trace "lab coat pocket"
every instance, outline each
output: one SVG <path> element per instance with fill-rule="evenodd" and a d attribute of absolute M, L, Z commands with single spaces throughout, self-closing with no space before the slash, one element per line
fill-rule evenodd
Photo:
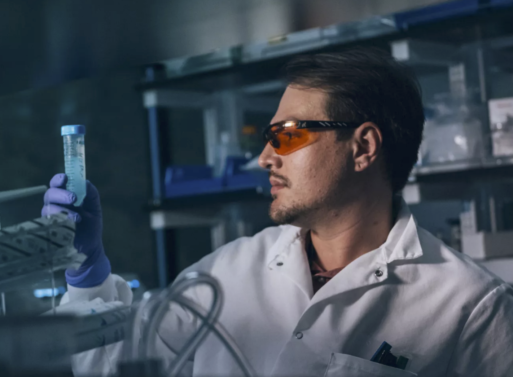
<path fill-rule="evenodd" d="M 346 354 L 332 353 L 331 359 L 324 375 L 324 377 L 372 377 L 413 377 L 418 375 L 411 372 L 388 366 Z"/>

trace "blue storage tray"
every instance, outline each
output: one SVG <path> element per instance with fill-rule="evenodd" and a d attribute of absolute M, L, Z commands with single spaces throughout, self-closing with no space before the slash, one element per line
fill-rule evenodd
<path fill-rule="evenodd" d="M 476 13 L 479 10 L 480 4 L 479 0 L 457 0 L 449 2 L 438 4 L 395 14 L 394 16 L 397 28 L 402 29 L 406 29 L 411 26 L 437 21 L 449 18 L 468 15 Z"/>
<path fill-rule="evenodd" d="M 187 182 L 195 180 L 207 179 L 211 179 L 213 174 L 212 171 L 212 167 L 208 166 L 201 165 L 193 166 L 195 165 L 188 166 L 184 166 L 174 165 L 166 169 L 165 180 L 165 185 L 170 185 L 175 184 L 181 182 Z"/>
<path fill-rule="evenodd" d="M 171 166 L 166 169 L 165 180 L 165 193 L 166 197 L 171 198 L 225 192 L 248 189 L 260 187 L 269 189 L 270 185 L 267 172 L 248 172 L 240 169 L 249 161 L 246 158 L 229 156 L 227 159 L 222 177 L 212 177 L 212 168 L 208 166 Z"/>
<path fill-rule="evenodd" d="M 244 173 L 225 178 L 224 182 L 224 190 L 233 190 L 255 188 L 260 187 L 264 189 L 270 188 L 270 185 L 268 173 L 264 172 L 246 172 Z"/>
<path fill-rule="evenodd" d="M 490 4 L 492 7 L 495 6 L 513 6 L 513 0 L 490 0 Z"/>
<path fill-rule="evenodd" d="M 241 169 L 249 160 L 243 157 L 237 157 L 231 156 L 227 158 L 223 175 L 223 184 L 226 189 L 241 189 L 257 187 L 265 187 L 270 186 L 267 172 L 249 172 Z"/>
<path fill-rule="evenodd" d="M 215 193 L 221 191 L 223 187 L 221 178 L 210 178 L 212 179 L 191 180 L 193 181 L 176 183 L 174 184 L 166 185 L 165 190 L 166 197 L 176 197 L 196 195 Z"/>

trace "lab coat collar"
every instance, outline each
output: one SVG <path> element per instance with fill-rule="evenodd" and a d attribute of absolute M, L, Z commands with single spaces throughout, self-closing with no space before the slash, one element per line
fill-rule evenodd
<path fill-rule="evenodd" d="M 397 219 L 384 244 L 378 248 L 358 258 L 347 266 L 331 280 L 334 283 L 348 273 L 352 274 L 350 286 L 346 285 L 344 290 L 384 281 L 388 276 L 388 264 L 394 261 L 415 259 L 423 255 L 418 233 L 417 224 L 404 200 L 400 199 L 397 203 L 398 207 Z M 285 226 L 278 239 L 269 251 L 267 265 L 270 270 L 277 270 L 289 277 L 310 299 L 313 295 L 312 279 L 307 256 L 301 241 L 301 229 L 293 226 Z M 326 284 L 319 292 L 324 291 L 322 295 L 316 294 L 316 301 L 334 288 L 334 284 Z"/>
<path fill-rule="evenodd" d="M 415 259 L 423 255 L 422 248 L 419 240 L 417 223 L 410 211 L 405 201 L 401 198 L 398 202 L 398 213 L 396 222 L 389 234 L 385 243 L 380 247 L 382 250 L 383 261 L 387 264 L 397 260 L 406 260 Z"/>
<path fill-rule="evenodd" d="M 385 242 L 381 247 L 384 262 L 389 263 L 398 260 L 405 260 L 418 258 L 423 255 L 418 234 L 418 229 L 416 221 L 412 215 L 405 201 L 401 198 L 397 200 L 398 212 L 396 221 Z M 292 244 L 301 240 L 302 233 L 301 228 L 293 226 L 288 225 L 281 226 L 283 230 L 277 240 L 269 251 L 266 263 L 270 269 L 273 269 L 274 261 L 281 255 L 290 253 Z"/>
<path fill-rule="evenodd" d="M 307 297 L 312 297 L 313 293 L 313 288 L 311 274 L 307 256 L 301 241 L 301 229 L 294 226 L 284 226 L 284 230 L 278 239 L 269 251 L 269 255 L 267 261 L 267 265 L 269 269 L 278 271 L 286 276 L 296 284 Z"/>

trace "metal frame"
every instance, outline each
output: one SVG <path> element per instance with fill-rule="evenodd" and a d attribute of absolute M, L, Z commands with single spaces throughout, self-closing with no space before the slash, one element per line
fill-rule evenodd
<path fill-rule="evenodd" d="M 206 163 L 216 168 L 216 173 L 220 174 L 223 168 L 222 163 L 218 157 L 218 148 L 223 142 L 223 135 L 227 135 L 224 146 L 229 154 L 240 154 L 238 135 L 239 131 L 239 125 L 243 123 L 243 114 L 244 110 L 257 111 L 272 111 L 276 109 L 277 101 L 263 96 L 253 96 L 245 99 L 243 91 L 224 90 L 213 93 L 208 93 L 159 89 L 151 89 L 143 92 L 143 103 L 148 112 L 148 116 L 152 181 L 152 197 L 153 205 L 158 206 L 162 204 L 165 198 L 163 177 L 165 168 L 170 162 L 166 160 L 167 148 L 163 143 L 166 125 L 161 113 L 163 109 L 172 108 L 195 108 L 203 111 L 206 158 Z M 231 222 L 237 222 L 232 212 L 225 213 L 218 208 L 212 211 L 198 210 L 200 211 L 189 210 L 185 211 L 155 210 L 151 212 L 150 217 L 151 228 L 155 231 L 157 253 L 158 275 L 159 287 L 165 287 L 174 276 L 169 276 L 167 269 L 169 264 L 167 250 L 168 249 L 166 231 L 182 227 L 211 226 L 212 244 L 214 249 L 225 243 L 227 232 L 233 231 Z M 155 75 L 150 66 L 147 73 L 147 81 L 151 80 Z M 271 87 L 276 88 L 281 82 L 272 83 Z M 254 92 L 255 88 L 249 90 Z"/>

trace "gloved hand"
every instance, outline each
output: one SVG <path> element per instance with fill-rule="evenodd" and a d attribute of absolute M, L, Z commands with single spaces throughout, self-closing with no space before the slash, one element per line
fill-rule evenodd
<path fill-rule="evenodd" d="M 78 252 L 85 254 L 87 258 L 77 270 L 71 269 L 66 270 L 66 281 L 73 287 L 86 288 L 101 285 L 109 275 L 111 271 L 110 263 L 105 253 L 102 240 L 103 223 L 102 218 L 102 213 L 99 194 L 94 185 L 87 181 L 86 196 L 81 206 L 77 207 L 73 206 L 77 195 L 65 189 L 67 178 L 66 174 L 57 174 L 51 180 L 50 187 L 44 195 L 44 206 L 42 210 L 42 216 L 47 216 L 58 213 L 67 212 L 69 218 L 76 223 L 76 229 L 74 245 Z"/>

